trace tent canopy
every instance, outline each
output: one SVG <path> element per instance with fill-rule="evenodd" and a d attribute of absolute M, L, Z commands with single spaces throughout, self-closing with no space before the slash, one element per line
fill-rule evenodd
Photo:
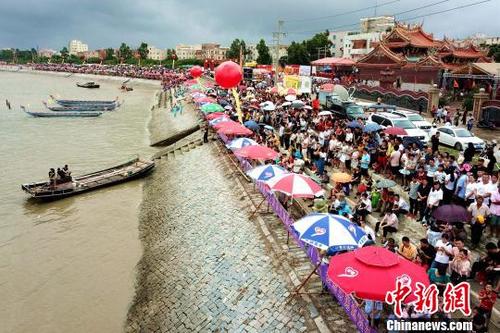
<path fill-rule="evenodd" d="M 326 58 L 319 59 L 311 62 L 311 65 L 316 66 L 353 66 L 355 63 L 355 61 L 351 59 L 345 58 L 330 57 L 326 57 Z"/>

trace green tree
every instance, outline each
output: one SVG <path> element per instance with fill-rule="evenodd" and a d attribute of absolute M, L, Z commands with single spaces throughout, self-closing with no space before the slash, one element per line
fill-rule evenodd
<path fill-rule="evenodd" d="M 259 64 L 270 65 L 272 62 L 272 58 L 269 51 L 269 47 L 268 47 L 263 39 L 261 39 L 257 45 L 256 48 L 258 52 L 257 63 Z"/>
<path fill-rule="evenodd" d="M 146 60 L 148 56 L 149 53 L 148 44 L 144 42 L 142 42 L 139 47 L 137 51 L 138 51 L 139 55 L 139 66 L 141 61 L 142 60 Z"/>
<path fill-rule="evenodd" d="M 305 42 L 300 43 L 292 42 L 288 48 L 287 51 L 288 54 L 287 61 L 288 64 L 297 64 L 302 65 L 309 64 L 310 62 L 310 57 L 306 47 Z"/>
<path fill-rule="evenodd" d="M 63 63 L 67 58 L 69 54 L 69 52 L 67 48 L 65 47 L 63 47 L 60 52 Z"/>
<path fill-rule="evenodd" d="M 120 46 L 118 53 L 118 56 L 121 64 L 122 63 L 128 61 L 131 59 L 133 54 L 131 49 L 127 44 L 123 43 Z"/>
<path fill-rule="evenodd" d="M 324 31 L 326 32 L 316 34 L 310 39 L 305 41 L 305 45 L 308 53 L 311 60 L 326 57 L 331 57 L 331 49 L 332 43 L 329 38 L 329 31 Z"/>
<path fill-rule="evenodd" d="M 488 56 L 494 58 L 492 59 L 496 62 L 500 62 L 500 44 L 494 44 L 489 47 Z"/>
<path fill-rule="evenodd" d="M 11 62 L 13 61 L 14 57 L 14 50 L 12 49 L 2 49 L 4 50 L 0 50 L 0 61 Z"/>
<path fill-rule="evenodd" d="M 115 50 L 112 48 L 107 48 L 106 51 L 105 60 L 114 60 L 115 56 Z"/>
<path fill-rule="evenodd" d="M 227 59 L 232 59 L 238 61 L 240 60 L 240 54 L 244 55 L 242 60 L 245 61 L 246 56 L 249 54 L 250 50 L 247 49 L 246 44 L 244 40 L 236 39 L 231 43 L 231 44 L 229 49 L 226 54 Z"/>

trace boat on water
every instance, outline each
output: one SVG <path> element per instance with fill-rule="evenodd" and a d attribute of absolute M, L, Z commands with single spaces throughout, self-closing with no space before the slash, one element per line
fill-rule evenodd
<path fill-rule="evenodd" d="M 92 89 L 101 87 L 99 86 L 101 85 L 94 83 L 96 82 L 87 82 L 85 83 L 76 83 L 77 86 L 83 88 L 90 88 Z"/>
<path fill-rule="evenodd" d="M 51 111 L 39 112 L 35 112 L 27 110 L 24 106 L 21 106 L 21 109 L 26 113 L 31 116 L 36 117 L 96 117 L 101 116 L 103 112 L 97 111 L 75 111 L 59 112 Z"/>
<path fill-rule="evenodd" d="M 74 100 L 62 99 L 58 99 L 51 95 L 50 94 L 50 98 L 56 102 L 58 104 L 62 106 L 66 106 L 85 105 L 109 105 L 117 103 L 118 99 L 118 97 L 114 100 Z"/>
<path fill-rule="evenodd" d="M 77 104 L 70 106 L 53 105 L 49 105 L 47 102 L 43 101 L 44 106 L 48 109 L 52 111 L 76 112 L 89 111 L 114 111 L 121 104 L 117 102 L 112 104 L 85 104 L 77 105 Z"/>
<path fill-rule="evenodd" d="M 34 198 L 47 201 L 56 200 L 109 186 L 121 183 L 144 176 L 153 170 L 155 166 L 155 162 L 151 160 L 147 160 L 136 158 L 123 164 L 110 168 L 73 178 L 71 181 L 59 184 L 52 185 L 47 181 L 29 183 L 20 185 L 22 189 Z"/>

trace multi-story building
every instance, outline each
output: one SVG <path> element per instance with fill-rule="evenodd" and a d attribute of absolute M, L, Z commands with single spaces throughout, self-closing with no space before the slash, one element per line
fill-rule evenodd
<path fill-rule="evenodd" d="M 38 51 L 38 55 L 42 57 L 51 58 L 55 53 L 56 55 L 57 51 L 50 49 L 42 49 Z"/>
<path fill-rule="evenodd" d="M 395 27 L 395 18 L 392 16 L 380 16 L 378 17 L 372 17 L 364 18 L 360 19 L 360 29 L 361 33 L 384 32 L 388 32 Z"/>
<path fill-rule="evenodd" d="M 100 54 L 98 50 L 92 50 L 90 51 L 78 52 L 77 55 L 79 57 L 86 60 L 90 58 L 100 58 Z"/>
<path fill-rule="evenodd" d="M 381 38 L 382 34 L 381 32 L 370 32 L 368 33 L 362 33 L 351 35 L 344 37 L 343 53 L 343 57 L 352 59 L 356 60 L 362 58 L 374 49 L 374 48 L 379 42 Z"/>
<path fill-rule="evenodd" d="M 190 45 L 178 44 L 175 49 L 178 59 L 195 59 L 196 57 L 196 53 L 197 51 L 201 51 L 202 47 L 201 45 Z"/>
<path fill-rule="evenodd" d="M 79 40 L 71 40 L 68 45 L 68 51 L 70 55 L 76 55 L 80 52 L 84 52 L 88 51 L 88 45 L 84 43 Z"/>
<path fill-rule="evenodd" d="M 330 34 L 329 38 L 332 43 L 331 52 L 332 57 L 343 57 L 344 41 L 345 37 L 348 36 L 359 34 L 359 32 L 357 31 L 332 31 L 334 32 L 330 32 Z"/>
<path fill-rule="evenodd" d="M 147 58 L 150 59 L 159 61 L 164 60 L 167 58 L 167 50 L 163 49 L 156 48 L 155 46 L 148 46 L 148 53 Z"/>
<path fill-rule="evenodd" d="M 226 52 L 230 49 L 226 47 L 221 47 L 220 44 L 214 43 L 205 43 L 201 45 L 202 55 L 203 59 L 221 60 L 225 60 L 226 58 Z"/>

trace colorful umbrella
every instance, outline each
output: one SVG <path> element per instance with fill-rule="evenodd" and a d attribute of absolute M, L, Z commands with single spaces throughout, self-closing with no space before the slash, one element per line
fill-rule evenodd
<path fill-rule="evenodd" d="M 221 112 L 213 112 L 215 113 L 208 114 L 204 117 L 208 120 L 211 120 L 221 117 L 221 116 L 225 116 L 225 113 Z"/>
<path fill-rule="evenodd" d="M 226 146 L 227 148 L 232 149 L 240 149 L 240 148 L 252 145 L 257 145 L 259 144 L 255 141 L 251 139 L 247 138 L 237 138 L 233 140 L 228 144 Z"/>
<path fill-rule="evenodd" d="M 271 190 L 281 192 L 293 198 L 297 198 L 301 197 L 312 198 L 316 196 L 322 195 L 324 192 L 320 185 L 313 180 L 309 177 L 304 175 L 294 173 L 290 173 L 277 177 L 275 177 L 266 182 L 269 186 Z"/>
<path fill-rule="evenodd" d="M 224 116 L 219 117 L 209 121 L 209 124 L 212 126 L 214 126 L 218 124 L 219 123 L 225 122 L 232 121 L 228 116 L 224 115 Z"/>
<path fill-rule="evenodd" d="M 448 223 L 463 222 L 469 222 L 471 217 L 467 209 L 459 205 L 451 204 L 447 204 L 449 205 L 444 205 L 439 207 L 434 211 L 432 215 L 436 220 L 443 221 Z"/>
<path fill-rule="evenodd" d="M 194 98 L 195 100 L 200 98 L 207 97 L 206 95 L 200 92 L 196 92 L 192 93 L 193 100 Z"/>
<path fill-rule="evenodd" d="M 249 136 L 253 134 L 253 132 L 242 125 L 238 123 L 235 124 L 237 125 L 232 125 L 219 128 L 217 131 L 222 134 L 227 135 L 234 135 Z M 226 124 L 226 122 L 222 123 L 218 123 L 221 124 Z"/>
<path fill-rule="evenodd" d="M 429 279 L 423 267 L 405 259 L 390 251 L 384 248 L 375 246 L 368 246 L 348 253 L 340 254 L 332 257 L 330 261 L 328 272 L 328 276 L 330 280 L 348 294 L 353 293 L 359 298 L 378 301 L 385 301 L 386 294 L 393 291 L 396 287 L 396 280 L 399 280 L 405 284 L 411 286 L 412 290 L 416 290 L 416 282 L 421 282 L 426 288 L 429 284 Z M 410 302 L 415 300 L 413 293 L 406 298 L 405 302 Z"/>
<path fill-rule="evenodd" d="M 406 130 L 402 128 L 398 127 L 389 127 L 385 129 L 384 132 L 385 133 L 389 135 L 406 135 L 408 134 Z"/>
<path fill-rule="evenodd" d="M 365 232 L 359 227 L 343 216 L 323 213 L 312 213 L 295 222 L 292 226 L 297 233 L 302 241 L 320 249 L 332 251 L 333 252 L 356 249 L 362 246 L 368 239 Z"/>
<path fill-rule="evenodd" d="M 194 99 L 194 102 L 197 103 L 201 104 L 206 103 L 213 103 L 216 101 L 212 98 L 208 97 L 202 97 Z"/>
<path fill-rule="evenodd" d="M 260 128 L 258 124 L 253 120 L 249 120 L 249 121 L 244 122 L 244 126 L 254 131 L 258 131 Z"/>
<path fill-rule="evenodd" d="M 227 127 L 242 126 L 241 124 L 232 120 L 228 120 L 230 121 L 219 122 L 213 126 L 216 130 L 218 130 Z"/>
<path fill-rule="evenodd" d="M 376 184 L 377 188 L 390 188 L 396 186 L 396 182 L 392 180 L 388 179 L 380 179 Z"/>
<path fill-rule="evenodd" d="M 288 173 L 288 171 L 282 167 L 277 165 L 266 164 L 268 165 L 264 165 L 256 167 L 248 171 L 247 174 L 249 177 L 257 181 L 267 181 L 274 177 L 284 174 Z"/>
<path fill-rule="evenodd" d="M 363 132 L 368 133 L 377 131 L 381 129 L 381 126 L 376 123 L 368 123 L 364 126 L 363 131 Z"/>
<path fill-rule="evenodd" d="M 352 176 L 349 174 L 342 172 L 336 172 L 331 175 L 331 179 L 333 182 L 342 183 L 348 183 L 352 181 Z"/>
<path fill-rule="evenodd" d="M 279 153 L 272 149 L 265 146 L 259 145 L 252 145 L 243 147 L 234 151 L 235 155 L 246 158 L 256 160 L 273 160 L 279 156 Z"/>
<path fill-rule="evenodd" d="M 360 128 L 362 127 L 358 121 L 354 120 L 350 121 L 347 125 L 347 127 L 352 128 Z"/>
<path fill-rule="evenodd" d="M 289 95 L 295 95 L 297 94 L 297 90 L 293 88 L 289 88 L 286 90 L 286 94 Z"/>
<path fill-rule="evenodd" d="M 224 110 L 224 108 L 218 104 L 213 103 L 209 103 L 207 104 L 203 104 L 205 105 L 201 106 L 201 111 L 205 113 L 223 112 Z"/>

